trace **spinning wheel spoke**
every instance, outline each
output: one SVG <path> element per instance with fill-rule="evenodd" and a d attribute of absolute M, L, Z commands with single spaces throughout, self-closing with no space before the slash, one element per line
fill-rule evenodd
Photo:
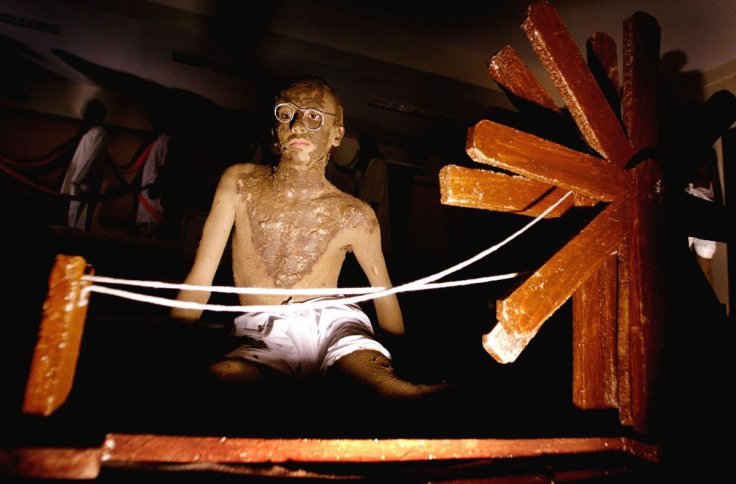
<path fill-rule="evenodd" d="M 620 97 L 619 93 L 620 87 L 618 71 L 618 66 L 617 47 L 612 37 L 606 33 L 598 32 L 589 38 L 586 44 L 588 65 L 599 86 L 608 100 L 610 106 L 614 113 L 620 112 Z"/>
<path fill-rule="evenodd" d="M 499 322 L 489 334 L 484 336 L 483 343 L 484 347 L 497 361 L 505 363 L 514 361 L 543 324 L 610 255 L 620 243 L 623 231 L 622 206 L 616 203 L 610 205 L 584 229 L 531 276 L 507 298 L 499 302 L 497 309 L 497 318 Z"/>
<path fill-rule="evenodd" d="M 516 108 L 522 111 L 529 105 L 538 106 L 561 115 L 561 110 L 555 105 L 554 101 L 535 77 L 531 71 L 518 56 L 515 50 L 511 46 L 506 46 L 489 59 L 488 72 L 494 80 L 506 93 Z"/>
<path fill-rule="evenodd" d="M 551 206 L 559 201 L 567 192 L 563 189 L 519 176 L 513 176 L 489 170 L 473 169 L 448 164 L 440 170 L 440 183 L 442 187 L 441 203 L 458 207 L 475 208 L 505 212 L 513 212 L 517 214 L 537 217 Z M 559 217 L 573 207 L 573 199 L 568 197 L 547 214 L 548 218 Z"/>
<path fill-rule="evenodd" d="M 541 1 L 530 5 L 527 18 L 521 26 L 540 60 L 558 89 L 589 146 L 616 166 L 624 167 L 633 155 L 618 119 L 610 108 L 607 101 L 570 34 L 556 10 L 549 3 Z"/>
<path fill-rule="evenodd" d="M 492 165 L 515 172 L 528 178 L 554 185 L 604 201 L 611 201 L 621 196 L 625 187 L 625 177 L 623 172 L 602 162 L 599 158 L 577 152 L 543 139 L 484 119 L 469 131 L 466 151 L 474 161 Z"/>

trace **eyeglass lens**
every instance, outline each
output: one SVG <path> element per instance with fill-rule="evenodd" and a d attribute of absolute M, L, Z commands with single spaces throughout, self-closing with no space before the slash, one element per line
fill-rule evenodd
<path fill-rule="evenodd" d="M 303 112 L 302 118 L 306 127 L 311 130 L 316 130 L 320 128 L 323 122 L 323 116 L 318 110 L 299 108 L 291 104 L 284 103 L 277 106 L 275 110 L 275 115 L 277 120 L 282 123 L 286 123 L 291 121 L 299 110 Z"/>

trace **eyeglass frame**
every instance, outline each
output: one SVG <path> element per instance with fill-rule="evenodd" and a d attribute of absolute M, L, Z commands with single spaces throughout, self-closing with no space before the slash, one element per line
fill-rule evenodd
<path fill-rule="evenodd" d="M 315 108 L 303 108 L 286 98 L 283 99 L 287 102 L 281 102 L 275 105 L 273 113 L 277 121 L 282 124 L 290 123 L 296 118 L 296 112 L 287 120 L 281 120 L 277 114 L 277 110 L 282 106 L 287 105 L 291 105 L 298 111 L 303 112 L 302 118 L 303 120 L 305 114 L 311 111 L 318 112 L 321 116 L 321 120 L 320 125 L 316 128 L 310 128 L 305 121 L 304 126 L 310 131 L 318 131 L 324 124 L 324 115 L 330 115 L 338 118 L 338 114 L 331 113 Z"/>

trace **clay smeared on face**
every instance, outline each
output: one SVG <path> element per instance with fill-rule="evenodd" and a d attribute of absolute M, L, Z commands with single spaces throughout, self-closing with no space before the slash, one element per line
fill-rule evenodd
<path fill-rule="evenodd" d="M 276 127 L 279 147 L 282 157 L 282 161 L 291 162 L 299 166 L 317 170 L 322 173 L 326 164 L 334 140 L 342 137 L 342 114 L 339 103 L 332 93 L 316 81 L 307 81 L 292 85 L 277 98 L 276 103 L 285 102 L 290 102 L 302 108 L 314 108 L 323 112 L 337 115 L 324 114 L 324 122 L 319 130 L 313 131 L 306 129 L 299 113 L 290 123 L 277 123 Z M 290 144 L 297 140 L 309 142 L 309 146 L 296 148 Z"/>
<path fill-rule="evenodd" d="M 326 106 L 328 97 L 332 100 L 332 96 L 320 85 L 316 82 L 311 81 L 307 81 L 296 84 L 290 87 L 281 94 L 281 100 L 287 100 L 291 102 L 295 102 L 301 107 L 306 108 L 310 107 L 319 109 Z M 336 111 L 328 111 L 334 113 Z"/>

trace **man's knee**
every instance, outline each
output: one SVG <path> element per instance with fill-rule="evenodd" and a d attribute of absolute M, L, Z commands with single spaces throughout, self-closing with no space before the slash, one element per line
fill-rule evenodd
<path fill-rule="evenodd" d="M 263 375 L 260 369 L 256 366 L 246 361 L 231 359 L 225 359 L 209 365 L 209 372 L 216 380 L 224 382 L 243 383 L 255 382 L 261 380 Z"/>
<path fill-rule="evenodd" d="M 376 368 L 389 372 L 393 372 L 393 365 L 390 359 L 381 353 L 374 350 L 359 350 L 348 354 L 337 360 L 333 366 L 342 371 L 346 371 L 350 373 L 360 373 L 368 371 L 375 372 Z"/>

